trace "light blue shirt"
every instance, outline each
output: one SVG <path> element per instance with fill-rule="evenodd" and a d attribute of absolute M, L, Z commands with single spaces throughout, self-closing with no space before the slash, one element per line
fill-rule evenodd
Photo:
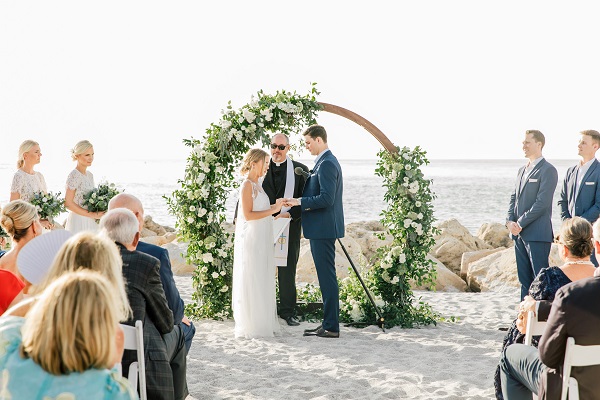
<path fill-rule="evenodd" d="M 44 370 L 30 358 L 22 358 L 19 349 L 22 342 L 21 330 L 25 320 L 24 318 L 10 316 L 0 317 L 0 398 L 27 399 L 56 398 L 60 395 L 70 399 L 93 400 L 104 400 L 108 399 L 125 400 L 132 400 L 138 398 L 126 379 L 121 377 L 117 370 L 99 369 L 90 369 L 81 373 L 74 372 L 67 375 L 53 375 Z"/>

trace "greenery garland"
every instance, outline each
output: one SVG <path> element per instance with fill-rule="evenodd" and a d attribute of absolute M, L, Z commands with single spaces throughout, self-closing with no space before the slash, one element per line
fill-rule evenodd
<path fill-rule="evenodd" d="M 315 98 L 319 93 L 313 83 L 310 92 L 304 96 L 282 90 L 271 96 L 259 91 L 250 103 L 234 111 L 230 101 L 218 124 L 211 124 L 202 139 L 187 139 L 183 142 L 193 149 L 188 157 L 184 179 L 179 181 L 182 187 L 166 198 L 170 212 L 176 216 L 179 234 L 189 245 L 186 257 L 187 262 L 197 266 L 193 278 L 195 303 L 188 306 L 187 312 L 202 318 L 225 319 L 232 317 L 231 302 L 231 291 L 233 256 L 233 233 L 226 229 L 225 202 L 232 188 L 238 187 L 235 169 L 246 152 L 257 143 L 268 146 L 272 132 L 280 132 L 292 136 L 300 134 L 303 128 L 315 123 L 316 115 L 322 108 Z M 428 305 L 420 302 L 416 306 L 409 282 L 433 283 L 436 274 L 432 261 L 425 258 L 434 243 L 433 236 L 435 232 L 430 181 L 424 179 L 420 167 L 428 162 L 423 151 L 418 147 L 412 150 L 405 147 L 394 154 L 384 151 L 380 152 L 376 174 L 383 177 L 387 192 L 384 198 L 388 203 L 388 209 L 382 212 L 382 221 L 394 238 L 392 245 L 380 248 L 372 268 L 363 271 L 365 281 L 383 312 L 388 327 L 398 325 L 405 327 L 435 323 L 439 318 Z M 341 321 L 374 323 L 375 311 L 352 271 L 350 276 L 340 283 Z M 320 297 L 319 289 L 309 284 L 299 291 L 299 300 L 312 301 Z"/>

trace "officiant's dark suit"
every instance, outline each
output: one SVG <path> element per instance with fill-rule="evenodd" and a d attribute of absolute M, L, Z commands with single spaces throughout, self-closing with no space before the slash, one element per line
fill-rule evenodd
<path fill-rule="evenodd" d="M 294 206 L 289 211 L 291 219 L 289 233 L 288 244 L 287 267 L 278 266 L 278 280 L 279 286 L 280 306 L 278 312 L 281 318 L 285 319 L 290 325 L 289 319 L 295 316 L 296 298 L 296 288 L 295 284 L 296 274 L 296 268 L 299 256 L 301 229 L 301 211 L 299 206 Z M 262 186 L 265 192 L 269 197 L 271 204 L 275 204 L 276 199 L 284 197 L 287 179 L 287 164 L 290 160 L 293 164 L 293 168 L 299 167 L 308 172 L 307 166 L 301 163 L 288 159 L 278 165 L 271 159 L 269 168 L 263 182 Z M 293 198 L 302 196 L 305 184 L 305 178 L 301 175 L 294 174 Z"/>
<path fill-rule="evenodd" d="M 507 223 L 516 222 L 521 229 L 518 235 L 512 235 L 515 245 L 515 251 L 518 277 L 521 284 L 521 300 L 527 295 L 531 283 L 542 268 L 549 268 L 548 259 L 553 239 L 553 232 L 551 219 L 553 196 L 557 183 L 558 177 L 556 168 L 542 157 L 540 143 L 533 134 L 527 133 L 523 145 L 527 155 L 526 146 L 538 145 L 536 150 L 540 156 L 532 155 L 529 164 L 520 168 L 518 172 L 515 188 L 510 197 L 507 219 Z"/>

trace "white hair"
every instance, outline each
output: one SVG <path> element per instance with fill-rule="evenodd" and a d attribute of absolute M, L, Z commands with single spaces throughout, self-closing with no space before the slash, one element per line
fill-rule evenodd
<path fill-rule="evenodd" d="M 124 208 L 118 208 L 109 211 L 100 219 L 100 227 L 104 232 L 112 241 L 120 243 L 124 245 L 129 245 L 133 243 L 139 230 L 139 223 L 134 213 L 128 209 Z"/>

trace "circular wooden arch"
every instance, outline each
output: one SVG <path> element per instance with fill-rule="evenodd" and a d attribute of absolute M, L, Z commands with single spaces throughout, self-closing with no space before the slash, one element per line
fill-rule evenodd
<path fill-rule="evenodd" d="M 323 107 L 323 111 L 329 112 L 341 116 L 354 122 L 362 127 L 374 136 L 386 150 L 392 153 L 397 153 L 397 147 L 386 137 L 384 133 L 373 124 L 361 116 L 347 109 L 327 103 L 319 102 L 319 104 Z"/>

